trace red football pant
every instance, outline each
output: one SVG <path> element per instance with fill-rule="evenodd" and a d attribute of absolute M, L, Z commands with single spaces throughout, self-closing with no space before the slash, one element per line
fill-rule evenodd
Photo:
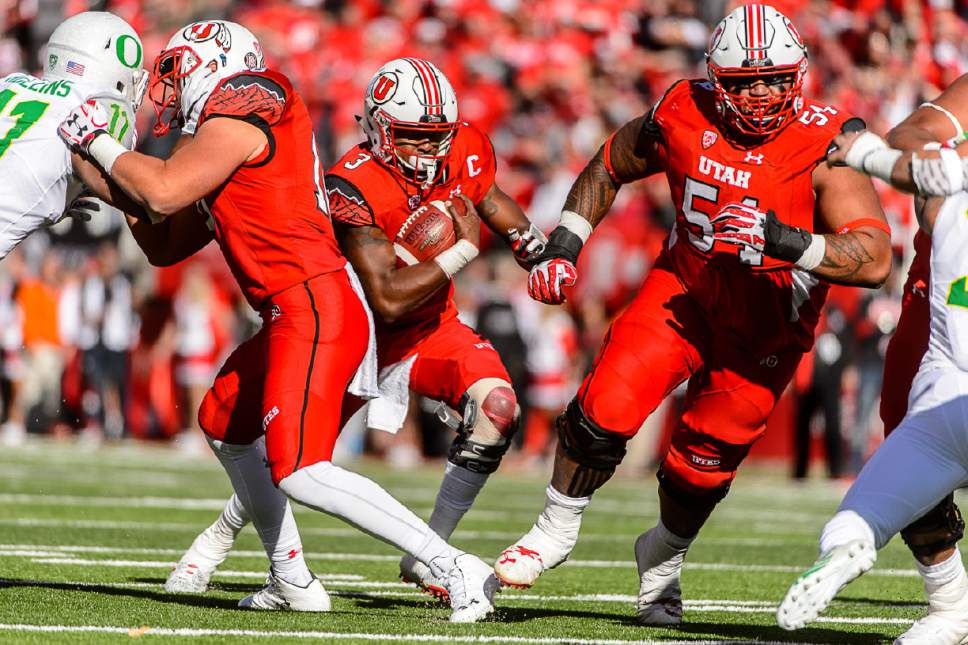
<path fill-rule="evenodd" d="M 722 489 L 732 481 L 739 463 L 745 458 L 752 444 L 764 434 L 766 421 L 803 355 L 798 347 L 779 354 L 759 355 L 712 321 L 686 292 L 662 256 L 629 307 L 613 322 L 594 366 L 579 390 L 578 399 L 584 414 L 602 428 L 631 438 L 664 398 L 683 381 L 690 378 L 683 413 L 674 430 L 669 450 L 662 465 L 665 478 L 679 489 L 699 495 Z"/>
<path fill-rule="evenodd" d="M 472 329 L 454 317 L 446 320 L 423 337 L 414 341 L 407 333 L 393 334 L 378 334 L 379 369 L 416 355 L 410 374 L 410 388 L 420 395 L 443 402 L 459 412 L 460 399 L 471 385 L 483 379 L 495 378 L 510 382 L 510 378 L 498 354 L 490 342 L 483 339 Z M 342 416 L 345 422 L 364 403 L 356 397 L 347 396 Z"/>
<path fill-rule="evenodd" d="M 265 432 L 267 456 L 273 480 L 276 484 L 299 468 L 330 459 L 339 432 L 341 405 L 345 391 L 365 353 L 368 340 L 367 316 L 359 297 L 351 286 L 346 271 L 339 271 L 321 275 L 294 286 L 272 297 L 262 310 L 263 327 L 254 337 L 241 344 L 225 362 L 198 411 L 200 426 L 210 438 L 234 444 L 249 444 Z"/>
<path fill-rule="evenodd" d="M 915 239 L 916 256 L 910 268 L 903 292 L 901 312 L 896 329 L 886 349 L 880 408 L 880 415 L 885 427 L 885 436 L 896 428 L 907 413 L 910 389 L 923 357 L 928 347 L 930 327 L 929 281 L 930 267 L 930 237 L 920 232 Z"/>

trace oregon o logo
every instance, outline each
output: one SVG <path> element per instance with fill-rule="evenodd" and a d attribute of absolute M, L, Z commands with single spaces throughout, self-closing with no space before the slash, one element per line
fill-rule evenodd
<path fill-rule="evenodd" d="M 375 103 L 382 104 L 389 100 L 394 95 L 398 82 L 396 74 L 392 72 L 386 72 L 375 80 L 371 94 Z"/>
<path fill-rule="evenodd" d="M 141 66 L 142 58 L 142 48 L 137 38 L 126 34 L 119 37 L 116 42 L 116 54 L 118 59 L 124 66 L 134 69 Z"/>

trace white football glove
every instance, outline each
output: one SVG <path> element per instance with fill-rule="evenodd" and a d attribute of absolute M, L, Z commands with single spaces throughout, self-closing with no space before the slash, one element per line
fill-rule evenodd
<path fill-rule="evenodd" d="M 90 99 L 73 109 L 61 123 L 58 129 L 58 133 L 62 139 L 72 150 L 89 154 L 90 144 L 100 135 L 108 135 L 107 129 L 110 117 L 106 109 L 94 99 Z"/>
<path fill-rule="evenodd" d="M 522 233 L 517 229 L 509 229 L 508 233 L 513 255 L 517 261 L 523 268 L 530 269 L 538 258 L 543 252 L 548 239 L 542 231 L 532 223 L 528 229 Z"/>

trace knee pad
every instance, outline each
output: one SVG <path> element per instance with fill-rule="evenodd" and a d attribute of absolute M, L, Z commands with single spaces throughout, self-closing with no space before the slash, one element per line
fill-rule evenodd
<path fill-rule="evenodd" d="M 952 493 L 947 496 L 937 505 L 920 518 L 901 531 L 902 539 L 915 556 L 930 556 L 955 545 L 964 535 L 965 523 Z"/>
<path fill-rule="evenodd" d="M 558 417 L 557 424 L 559 440 L 564 451 L 569 457 L 582 466 L 599 470 L 614 471 L 624 458 L 627 448 L 628 436 L 612 432 L 600 426 L 585 415 L 577 399 L 572 399 L 564 413 Z"/>
<path fill-rule="evenodd" d="M 456 429 L 457 435 L 449 452 L 449 460 L 456 465 L 474 472 L 489 474 L 495 471 L 510 446 L 510 441 L 517 429 L 520 415 L 515 395 L 509 384 L 501 379 L 482 379 L 471 386 L 460 400 L 462 420 Z"/>

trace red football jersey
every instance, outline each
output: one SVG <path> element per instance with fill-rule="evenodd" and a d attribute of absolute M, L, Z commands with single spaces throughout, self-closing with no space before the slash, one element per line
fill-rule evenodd
<path fill-rule="evenodd" d="M 794 120 L 770 140 L 749 149 L 732 143 L 719 127 L 714 90 L 708 81 L 684 80 L 673 85 L 653 109 L 649 126 L 660 141 L 660 160 L 668 180 L 678 214 L 667 244 L 677 271 L 690 292 L 710 313 L 716 321 L 755 343 L 769 337 L 779 346 L 794 338 L 802 347 L 809 347 L 828 286 L 806 272 L 795 270 L 792 265 L 734 245 L 713 241 L 711 220 L 728 202 L 744 202 L 764 210 L 773 209 L 781 221 L 811 231 L 816 229 L 812 172 L 824 159 L 828 146 L 849 115 L 807 99 Z"/>
<path fill-rule="evenodd" d="M 493 149 L 488 137 L 474 126 L 464 121 L 454 138 L 450 154 L 441 178 L 428 193 L 422 193 L 419 187 L 408 181 L 373 157 L 365 143 L 354 146 L 327 171 L 326 184 L 331 214 L 335 220 L 350 226 L 378 226 L 393 242 L 405 220 L 421 205 L 436 200 L 448 200 L 464 194 L 476 204 L 487 194 L 494 182 L 496 167 Z M 445 289 L 441 289 L 422 305 L 400 319 L 392 327 L 395 334 L 405 328 L 413 328 L 414 335 L 420 335 L 444 320 L 456 316 L 457 311 L 453 301 L 453 282 Z M 385 332 L 387 327 L 378 321 L 378 328 Z M 398 258 L 398 266 L 404 262 Z"/>
<path fill-rule="evenodd" d="M 258 310 L 269 296 L 321 274 L 342 269 L 347 262 L 338 249 L 328 213 L 328 205 L 321 187 L 322 168 L 318 161 L 311 120 L 302 100 L 284 75 L 268 71 L 242 73 L 224 79 L 208 98 L 199 121 L 199 127 L 209 118 L 224 117 L 240 119 L 257 126 L 265 132 L 270 144 L 259 157 L 242 165 L 222 186 L 204 198 L 203 204 L 211 217 L 216 238 L 230 267 L 250 305 Z"/>

